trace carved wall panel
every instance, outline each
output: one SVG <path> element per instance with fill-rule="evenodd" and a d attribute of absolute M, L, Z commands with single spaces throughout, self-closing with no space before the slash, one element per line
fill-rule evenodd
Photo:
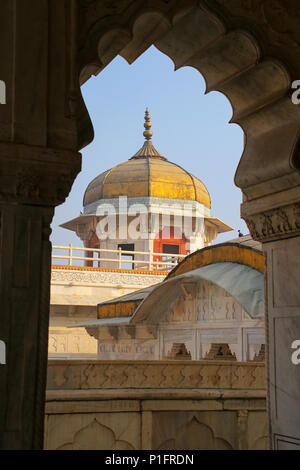
<path fill-rule="evenodd" d="M 197 317 L 197 321 L 220 320 L 241 320 L 250 318 L 248 314 L 234 298 L 223 289 L 208 281 L 203 281 L 198 283 L 197 288 L 197 299 L 196 303 Z"/>
<path fill-rule="evenodd" d="M 45 447 L 50 450 L 132 450 L 140 448 L 140 431 L 139 429 L 140 421 L 138 413 L 124 413 L 121 412 L 117 413 L 64 414 L 45 417 L 47 430 L 46 434 Z"/>
<path fill-rule="evenodd" d="M 264 364 L 223 363 L 214 361 L 210 363 L 172 360 L 156 362 L 116 361 L 54 361 L 49 361 L 46 414 L 45 449 L 122 449 L 126 450 L 139 449 L 162 449 L 166 450 L 185 449 L 264 449 L 266 444 L 266 428 Z"/>
<path fill-rule="evenodd" d="M 91 400 L 87 393 L 86 399 L 74 401 L 71 396 L 63 393 L 58 401 L 48 397 L 46 408 L 46 417 L 45 448 L 64 450 L 132 450 L 136 449 L 171 450 L 245 450 L 249 449 L 262 450 L 267 448 L 267 425 L 265 407 L 265 400 L 258 397 L 240 394 L 238 399 L 222 397 L 218 399 L 207 393 L 206 398 L 198 396 L 191 400 L 182 389 L 176 396 L 176 400 L 168 399 L 169 393 L 156 395 L 156 400 L 147 398 L 147 391 L 140 389 L 128 398 L 128 390 L 119 390 L 117 401 L 110 390 L 104 400 Z"/>
<path fill-rule="evenodd" d="M 177 450 L 181 449 L 208 450 L 231 450 L 237 447 L 237 437 L 236 433 L 237 423 L 237 417 L 235 412 L 224 412 L 220 413 L 215 411 L 205 412 L 186 412 L 182 411 L 177 413 L 167 412 L 159 412 L 153 413 L 153 448 L 159 450 Z"/>
<path fill-rule="evenodd" d="M 97 356 L 97 341 L 86 333 L 85 329 L 75 328 L 77 329 L 72 329 L 62 328 L 58 329 L 54 327 L 50 327 L 49 334 L 49 343 L 48 352 L 50 356 L 53 355 L 92 355 Z"/>

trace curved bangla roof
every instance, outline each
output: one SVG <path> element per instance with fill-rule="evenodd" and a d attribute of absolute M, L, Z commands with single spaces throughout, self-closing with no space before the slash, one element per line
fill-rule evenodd
<path fill-rule="evenodd" d="M 167 279 L 189 272 L 197 268 L 208 265 L 223 262 L 237 263 L 248 266 L 262 273 L 265 273 L 265 258 L 262 252 L 261 245 L 260 243 L 256 242 L 249 236 L 245 236 L 240 238 L 224 243 L 211 246 L 195 251 L 188 256 L 168 274 Z"/>
<path fill-rule="evenodd" d="M 150 140 L 152 136 L 150 118 L 148 110 L 146 110 L 145 119 L 145 130 L 144 134 L 146 141 L 140 150 L 130 159 L 102 173 L 92 180 L 85 192 L 83 201 L 83 205 L 85 206 L 101 199 L 107 199 L 116 198 L 121 195 L 129 197 L 153 197 L 197 201 L 209 209 L 211 206 L 210 196 L 206 187 L 199 179 L 178 165 L 170 162 L 157 151 Z"/>
<path fill-rule="evenodd" d="M 253 240 L 249 235 L 229 242 L 212 246 L 198 250 L 187 257 L 171 271 L 164 282 L 154 288 L 150 294 L 146 297 L 136 310 L 130 323 L 143 323 L 150 314 L 146 312 L 156 312 L 150 317 L 153 322 L 160 321 L 160 316 L 169 302 L 174 301 L 174 293 L 176 293 L 176 287 L 183 280 L 207 280 L 217 285 L 225 290 L 238 301 L 251 318 L 264 318 L 264 284 L 265 258 L 261 250 L 261 245 Z M 159 309 L 154 309 L 154 305 L 159 305 Z"/>
<path fill-rule="evenodd" d="M 166 311 L 166 307 L 175 300 L 180 294 L 180 290 L 177 286 L 183 281 L 192 281 L 203 280 L 210 281 L 222 288 L 235 298 L 251 318 L 255 318 L 259 319 L 264 317 L 264 277 L 262 273 L 248 266 L 238 263 L 226 262 L 207 265 L 175 277 L 169 279 L 156 288 L 147 296 L 134 313 L 130 323 L 134 324 L 148 322 L 155 324 L 161 321 Z"/>

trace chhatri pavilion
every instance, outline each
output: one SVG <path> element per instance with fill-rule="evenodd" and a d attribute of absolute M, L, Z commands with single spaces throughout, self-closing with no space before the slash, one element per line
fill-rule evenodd
<path fill-rule="evenodd" d="M 143 267 L 142 261 L 147 258 L 140 252 L 147 252 L 185 255 L 211 244 L 219 234 L 233 229 L 210 214 L 211 202 L 209 193 L 203 182 L 180 166 L 169 161 L 156 150 L 151 141 L 152 136 L 150 116 L 146 109 L 144 128 L 145 143 L 131 158 L 102 173 L 92 180 L 86 189 L 83 200 L 83 214 L 61 226 L 77 233 L 91 255 L 93 249 L 116 250 L 120 248 L 126 251 L 137 252 L 133 257 L 136 263 L 133 267 Z M 107 207 L 111 208 L 112 215 L 117 217 L 113 233 L 109 232 L 105 229 L 106 211 Z M 111 259 L 111 253 L 102 252 L 99 267 L 116 267 L 114 263 L 102 259 L 106 257 Z M 154 263 L 161 258 L 154 255 Z M 140 216 L 136 217 L 138 211 Z"/>
<path fill-rule="evenodd" d="M 209 193 L 203 182 L 180 166 L 168 160 L 158 152 L 151 141 L 152 137 L 150 115 L 146 109 L 143 135 L 145 139 L 143 146 L 129 159 L 102 173 L 91 181 L 84 194 L 82 211 L 78 217 L 63 224 L 62 227 L 74 231 L 83 243 L 80 254 L 79 248 L 70 246 L 67 252 L 70 256 L 67 266 L 63 256 L 63 262 L 56 261 L 62 251 L 53 250 L 49 344 L 49 353 L 51 357 L 94 357 L 97 353 L 97 341 L 86 333 L 84 328 L 69 328 L 76 324 L 97 320 L 97 304 L 109 301 L 161 283 L 172 269 L 189 254 L 209 246 L 219 234 L 233 229 L 211 214 L 211 201 Z"/>

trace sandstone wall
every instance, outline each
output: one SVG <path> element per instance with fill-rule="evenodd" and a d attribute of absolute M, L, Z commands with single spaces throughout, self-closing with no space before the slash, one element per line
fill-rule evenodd
<path fill-rule="evenodd" d="M 264 363 L 225 363 L 209 361 L 83 361 L 49 360 L 45 425 L 45 449 L 122 449 L 127 450 L 150 449 L 156 450 L 197 449 L 219 450 L 224 449 L 267 449 L 267 428 L 265 394 L 265 378 Z"/>

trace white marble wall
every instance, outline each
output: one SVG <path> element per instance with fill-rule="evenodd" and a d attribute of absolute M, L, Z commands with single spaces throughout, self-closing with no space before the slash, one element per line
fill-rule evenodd
<path fill-rule="evenodd" d="M 268 339 L 269 358 L 268 364 L 270 407 L 272 447 L 276 449 L 300 449 L 300 364 L 293 363 L 292 356 L 295 351 L 292 347 L 293 342 L 300 339 L 300 294 L 299 283 L 300 261 L 300 238 L 296 237 L 267 243 L 263 246 L 267 256 L 267 291 Z"/>
<path fill-rule="evenodd" d="M 155 344 L 155 348 L 148 348 L 149 340 L 147 327 L 136 325 L 130 332 L 131 338 L 124 327 L 107 328 L 108 335 L 103 334 L 105 328 L 101 328 L 98 350 L 100 359 L 163 359 L 167 357 L 174 343 L 184 343 L 193 360 L 203 359 L 213 343 L 228 343 L 233 354 L 235 353 L 238 361 L 246 361 L 253 360 L 254 356 L 259 352 L 261 345 L 265 343 L 264 321 L 260 319 L 251 319 L 247 313 L 236 300 L 221 288 L 208 281 L 202 281 L 196 284 L 185 284 L 182 290 L 182 294 L 168 308 L 162 321 L 157 327 L 157 331 L 150 343 Z M 136 346 L 144 344 L 143 352 L 137 353 Z"/>

